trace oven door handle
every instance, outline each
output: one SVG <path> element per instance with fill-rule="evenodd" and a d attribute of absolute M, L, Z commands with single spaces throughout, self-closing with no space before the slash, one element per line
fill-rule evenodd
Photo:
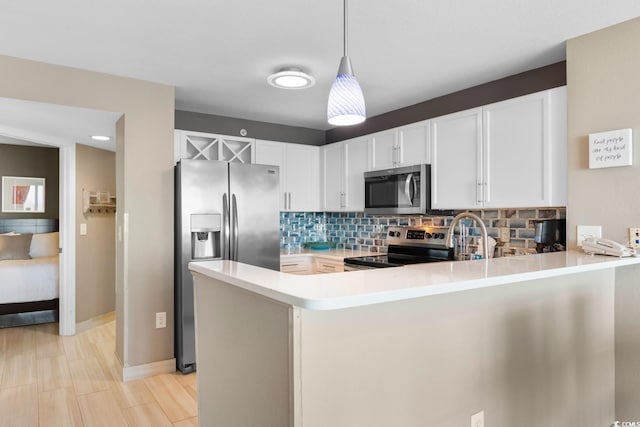
<path fill-rule="evenodd" d="M 408 201 L 409 205 L 409 206 L 413 206 L 415 195 L 417 191 L 417 186 L 416 181 L 413 175 L 414 174 L 408 174 L 406 179 L 405 182 L 405 195 Z"/>

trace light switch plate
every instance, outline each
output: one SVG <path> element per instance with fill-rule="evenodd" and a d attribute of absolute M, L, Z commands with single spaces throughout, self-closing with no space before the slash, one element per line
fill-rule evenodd
<path fill-rule="evenodd" d="M 585 238 L 591 237 L 602 238 L 602 227 L 598 225 L 599 226 L 593 226 L 577 225 L 577 242 L 578 246 L 582 246 L 582 243 Z"/>
<path fill-rule="evenodd" d="M 484 427 L 484 411 L 481 411 L 471 416 L 471 427 Z"/>
<path fill-rule="evenodd" d="M 166 312 L 157 312 L 156 315 L 156 328 L 166 328 Z"/>
<path fill-rule="evenodd" d="M 80 226 L 80 235 L 87 235 L 87 224 L 85 223 L 81 223 Z"/>

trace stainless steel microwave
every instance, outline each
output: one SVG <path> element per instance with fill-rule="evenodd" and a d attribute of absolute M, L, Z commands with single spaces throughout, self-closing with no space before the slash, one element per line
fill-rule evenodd
<path fill-rule="evenodd" d="M 431 172 L 428 164 L 366 172 L 364 173 L 365 189 L 365 213 L 374 214 L 426 214 L 430 209 L 430 182 Z"/>

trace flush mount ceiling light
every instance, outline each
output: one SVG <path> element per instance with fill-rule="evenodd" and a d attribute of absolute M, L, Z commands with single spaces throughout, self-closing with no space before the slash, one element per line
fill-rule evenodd
<path fill-rule="evenodd" d="M 91 137 L 93 140 L 100 141 L 110 141 L 111 138 L 109 136 L 97 135 L 91 135 Z"/>
<path fill-rule="evenodd" d="M 347 0 L 344 0 L 344 18 L 343 22 L 344 28 L 344 40 L 343 50 L 344 54 L 341 59 L 336 78 L 332 86 L 329 96 L 327 111 L 328 123 L 335 126 L 345 126 L 358 124 L 364 122 L 366 117 L 364 97 L 362 91 L 353 71 L 347 48 Z"/>
<path fill-rule="evenodd" d="M 269 84 L 277 88 L 290 89 L 303 89 L 311 87 L 315 84 L 315 79 L 311 76 L 298 68 L 288 67 L 289 68 L 284 68 L 268 77 L 267 80 Z"/>

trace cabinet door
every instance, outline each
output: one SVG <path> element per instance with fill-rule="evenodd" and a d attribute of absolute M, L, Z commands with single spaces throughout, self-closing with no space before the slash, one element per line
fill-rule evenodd
<path fill-rule="evenodd" d="M 493 104 L 483 107 L 483 122 L 484 188 L 484 207 L 531 207 L 548 205 L 550 201 L 549 146 L 549 93 L 545 91 Z"/>
<path fill-rule="evenodd" d="M 457 209 L 476 208 L 480 205 L 481 171 L 482 112 L 481 107 L 437 118 L 431 120 L 432 208 L 437 209 Z"/>
<path fill-rule="evenodd" d="M 365 202 L 364 179 L 364 174 L 369 168 L 369 139 L 365 137 L 344 141 L 344 161 L 346 169 L 346 174 L 344 180 L 344 186 L 346 194 L 346 210 L 351 211 L 363 211 Z"/>
<path fill-rule="evenodd" d="M 399 166 L 400 162 L 399 148 L 397 136 L 397 129 L 393 129 L 387 131 L 379 132 L 370 136 L 371 141 L 372 159 L 371 169 L 374 170 L 390 168 Z"/>
<path fill-rule="evenodd" d="M 325 211 L 340 211 L 344 209 L 345 202 L 344 197 L 343 183 L 344 177 L 344 158 L 343 153 L 344 147 L 343 143 L 334 143 L 322 147 L 323 157 L 322 168 L 323 166 L 323 195 L 322 199 L 323 203 L 323 207 Z"/>
<path fill-rule="evenodd" d="M 319 194 L 320 190 L 319 165 L 319 147 L 297 144 L 285 144 L 286 148 L 285 156 L 286 160 L 285 166 L 286 170 L 286 186 L 288 210 L 295 211 L 317 211 L 321 210 Z"/>
<path fill-rule="evenodd" d="M 398 128 L 399 148 L 400 164 L 404 166 L 420 164 L 426 164 L 430 163 L 430 121 L 427 120 Z"/>
<path fill-rule="evenodd" d="M 279 205 L 281 210 L 287 210 L 287 206 L 285 204 L 286 181 L 285 154 L 285 144 L 283 143 L 270 141 L 258 140 L 255 145 L 255 155 L 256 163 L 266 165 L 274 165 L 280 167 L 280 178 Z"/>

